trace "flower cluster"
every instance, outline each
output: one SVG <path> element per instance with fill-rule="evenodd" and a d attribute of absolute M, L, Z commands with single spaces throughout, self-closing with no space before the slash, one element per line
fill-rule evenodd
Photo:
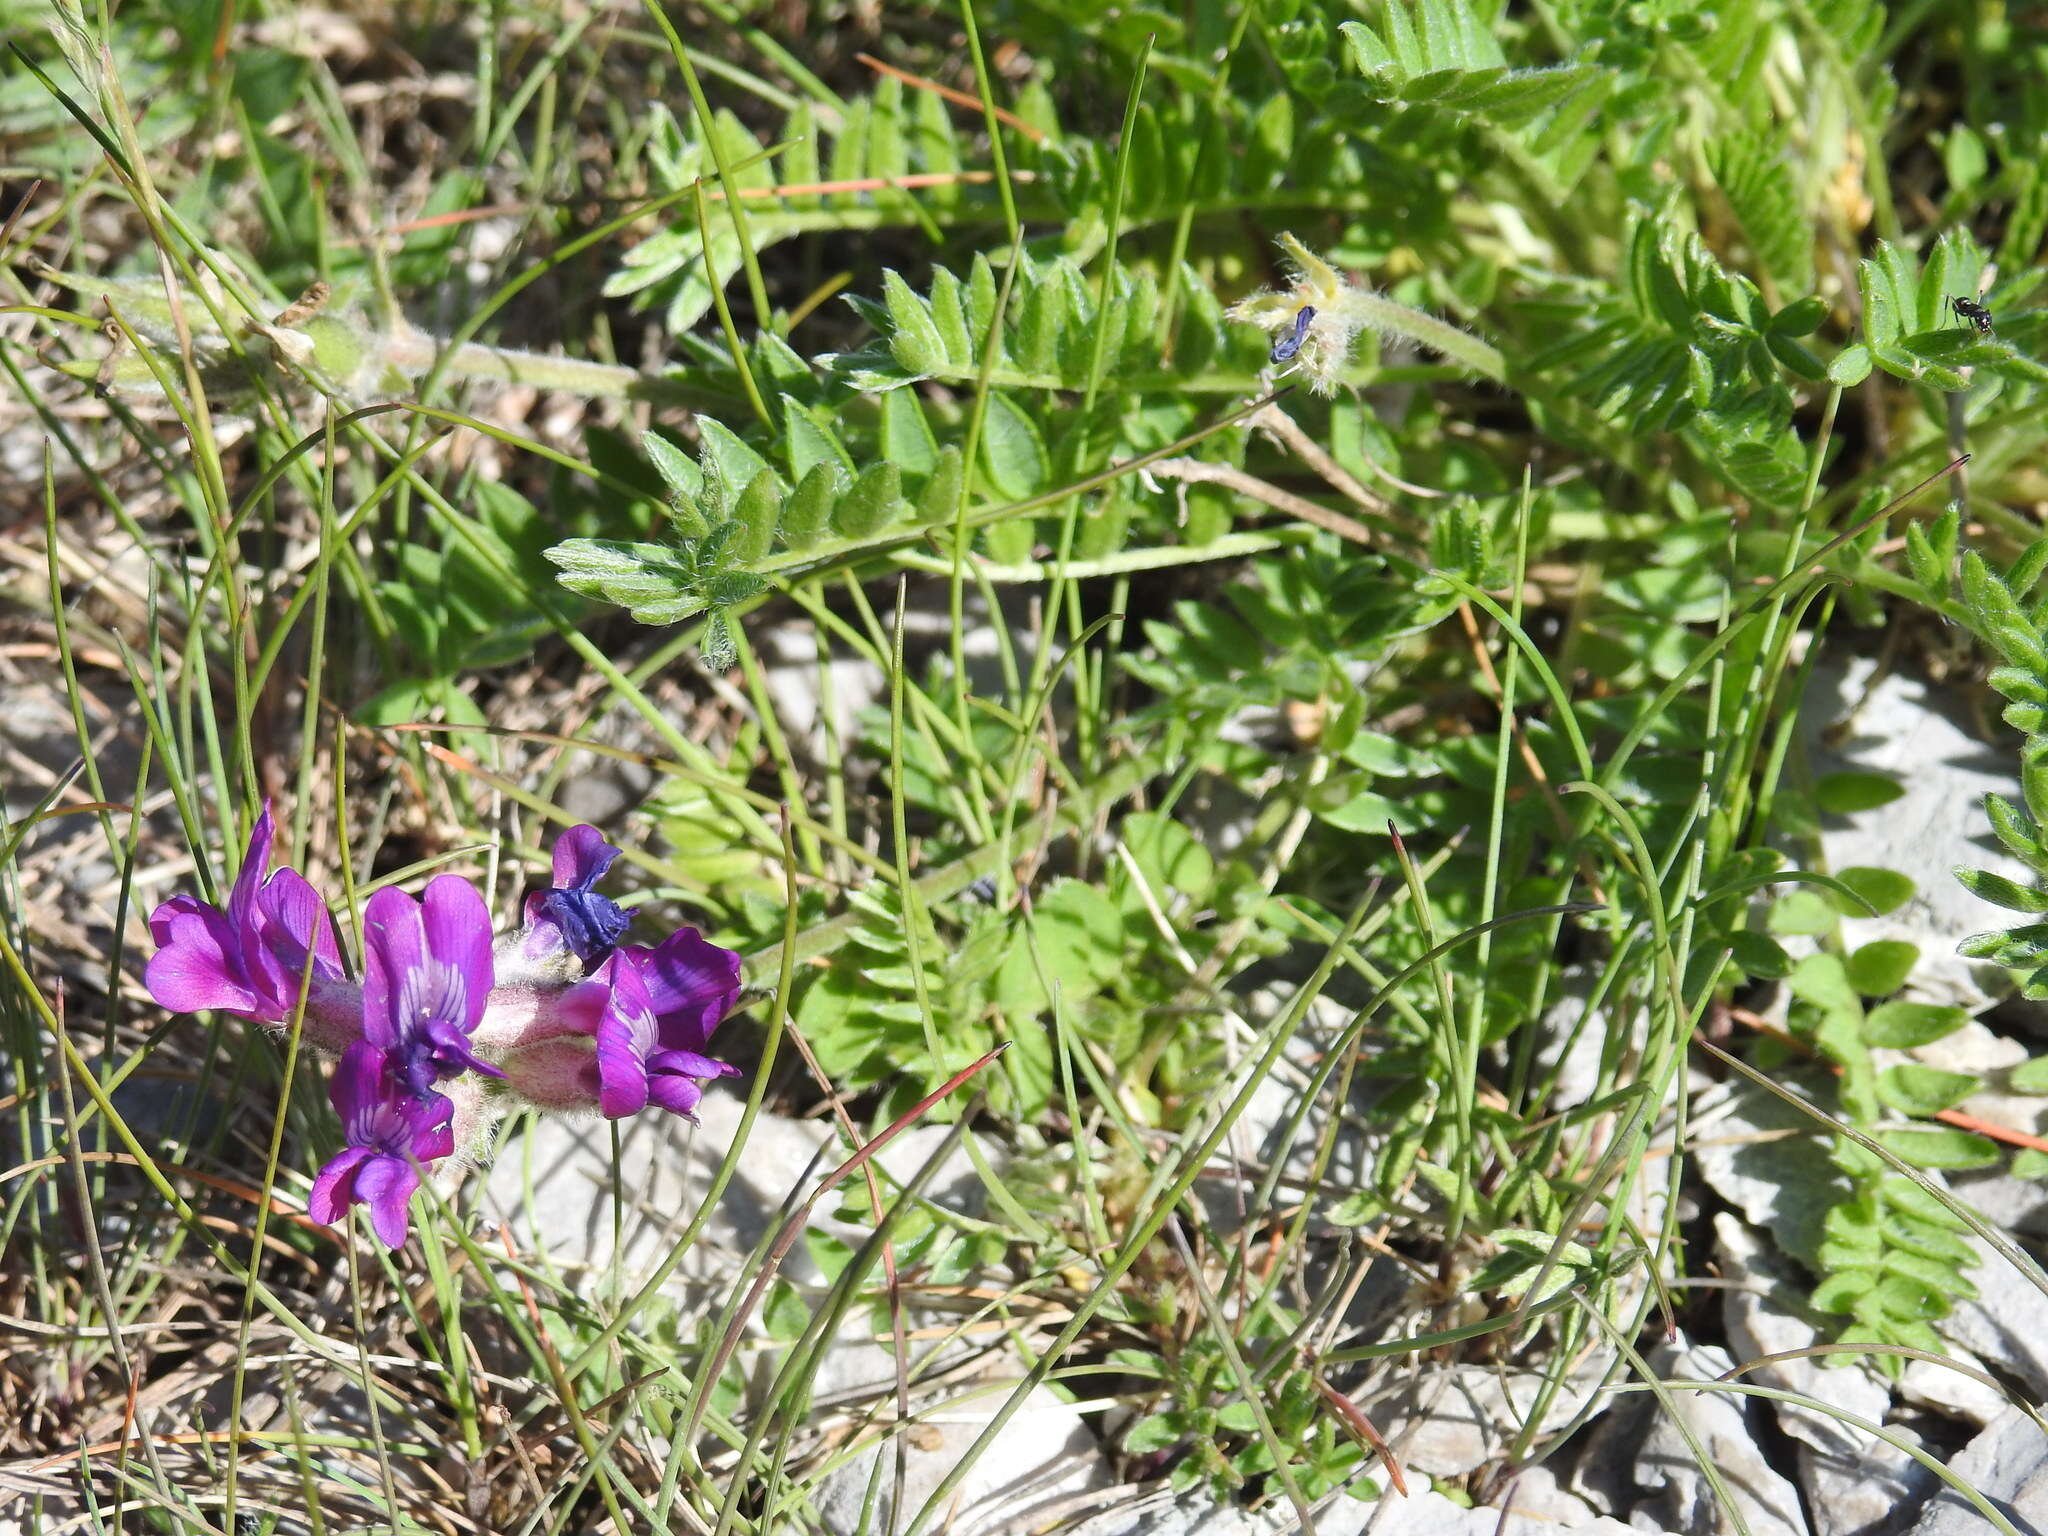
<path fill-rule="evenodd" d="M 710 1037 L 739 997 L 740 957 L 683 927 L 655 946 L 622 944 L 630 916 L 594 887 L 620 852 L 587 825 L 562 833 L 553 850 L 553 885 L 527 897 L 522 927 L 495 941 L 483 896 L 457 875 L 440 875 L 416 898 L 392 887 L 377 891 L 364 906 L 361 980 L 348 977 L 327 905 L 306 880 L 290 868 L 268 872 L 274 825 L 267 805 L 255 826 L 225 910 L 182 894 L 165 901 L 149 919 L 157 949 L 146 970 L 146 986 L 159 1005 L 182 1013 L 214 1008 L 274 1026 L 295 1017 L 304 986 L 303 1039 L 339 1058 L 329 1089 L 348 1144 L 317 1174 L 308 1207 L 315 1220 L 331 1224 L 362 1202 L 380 1239 L 396 1249 L 407 1237 L 409 1203 L 427 1164 L 480 1149 L 501 1112 L 522 1105 L 623 1118 L 652 1104 L 688 1116 L 708 1082 L 739 1070 L 708 1055 Z"/>

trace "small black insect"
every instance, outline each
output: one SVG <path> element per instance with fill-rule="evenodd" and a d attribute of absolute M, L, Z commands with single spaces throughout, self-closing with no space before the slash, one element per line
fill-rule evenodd
<path fill-rule="evenodd" d="M 1294 315 L 1291 332 L 1275 340 L 1271 350 L 1271 362 L 1284 363 L 1290 361 L 1298 354 L 1306 339 L 1308 328 L 1317 313 L 1312 306 L 1304 306 Z"/>
<path fill-rule="evenodd" d="M 1948 302 L 1958 318 L 1973 326 L 1979 335 L 1990 335 L 1993 331 L 1993 316 L 1987 307 L 1973 299 L 1951 297 Z"/>
<path fill-rule="evenodd" d="M 965 894 L 974 899 L 986 904 L 993 904 L 997 897 L 998 889 L 995 879 L 991 876 L 982 876 L 971 882 L 965 889 Z"/>

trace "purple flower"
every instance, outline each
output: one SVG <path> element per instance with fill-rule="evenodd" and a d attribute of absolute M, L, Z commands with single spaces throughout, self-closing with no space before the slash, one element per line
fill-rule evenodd
<path fill-rule="evenodd" d="M 397 1065 L 387 1051 L 365 1040 L 348 1047 L 333 1073 L 329 1095 L 340 1116 L 349 1145 L 324 1166 L 316 1178 L 308 1202 L 308 1215 L 325 1226 L 339 1222 L 353 1203 L 367 1205 L 376 1235 L 391 1249 L 402 1247 L 408 1235 L 408 1202 L 420 1183 L 420 1163 L 451 1155 L 454 1149 L 453 1103 L 440 1093 L 414 1094 L 400 1081 Z"/>
<path fill-rule="evenodd" d="M 607 843 L 595 827 L 580 824 L 565 831 L 555 841 L 552 852 L 554 885 L 528 895 L 524 906 L 526 925 L 518 940 L 520 957 L 533 966 L 566 965 L 566 955 L 578 962 L 572 976 L 589 975 L 610 954 L 630 923 L 630 915 L 609 898 L 591 889 L 619 855 L 619 849 Z"/>
<path fill-rule="evenodd" d="M 388 886 L 371 897 L 365 908 L 364 1040 L 390 1055 L 390 1068 L 397 1082 L 416 1099 L 429 1096 L 437 1082 L 469 1070 L 500 1077 L 501 1070 L 476 1055 L 469 1040 L 484 1012 L 493 981 L 491 924 L 482 896 L 459 876 L 442 875 L 431 881 L 419 901 Z"/>
<path fill-rule="evenodd" d="M 485 1031 L 509 1038 L 504 1064 L 513 1093 L 542 1109 L 567 1111 L 595 1108 L 612 1119 L 631 1115 L 651 1104 L 688 1116 L 701 1099 L 703 1082 L 737 1074 L 737 1068 L 709 1056 L 709 1039 L 740 994 L 740 957 L 685 928 L 655 948 L 629 946 L 616 949 L 588 979 L 549 994 L 531 993 L 532 1005 L 499 1016 L 497 1003 Z"/>
<path fill-rule="evenodd" d="M 285 1023 L 294 1013 L 309 952 L 313 962 L 304 1029 L 315 1043 L 338 1051 L 360 1034 L 360 993 L 344 974 L 331 917 L 316 890 L 295 871 L 281 867 L 265 881 L 275 827 L 267 803 L 254 826 L 225 911 L 183 893 L 161 903 L 149 918 L 157 950 L 146 967 L 145 984 L 154 1000 L 176 1013 L 217 1009 L 272 1025 Z"/>
<path fill-rule="evenodd" d="M 703 1082 L 738 1073 L 737 1068 L 706 1055 L 711 1035 L 740 992 L 740 956 L 704 940 L 694 929 L 684 927 L 655 949 L 637 945 L 616 951 L 584 987 L 607 989 L 604 1005 L 593 1027 L 598 1107 L 607 1118 L 624 1118 L 652 1103 L 675 1113 L 690 1115 L 701 1098 Z"/>

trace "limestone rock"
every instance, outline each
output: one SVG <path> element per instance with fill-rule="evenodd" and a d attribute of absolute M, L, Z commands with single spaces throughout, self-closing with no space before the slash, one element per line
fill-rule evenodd
<path fill-rule="evenodd" d="M 1950 1469 L 1969 1486 L 1992 1501 L 2023 1533 L 2048 1528 L 2048 1438 L 2033 1419 L 2015 1406 L 1984 1431 L 1950 1462 Z M 1944 1483 L 1910 1531 L 1910 1536 L 1979 1536 L 1991 1527 L 1976 1506 Z"/>
<path fill-rule="evenodd" d="M 1751 1416 L 1755 1405 L 1732 1393 L 1674 1391 L 1675 1409 L 1682 1415 L 1752 1536 L 1811 1536 L 1797 1488 L 1772 1467 L 1759 1446 Z M 1693 1536 L 1734 1536 L 1741 1529 L 1723 1506 L 1694 1449 L 1665 1412 L 1657 1413 L 1635 1460 L 1633 1480 L 1650 1496 L 1631 1513 L 1631 1523 L 1642 1529 L 1646 1523 Z M 1707 1380 L 1721 1376 L 1735 1364 L 1726 1351 L 1716 1346 L 1661 1345 L 1649 1360 L 1658 1377 L 1669 1380 Z"/>
<path fill-rule="evenodd" d="M 947 1497 L 940 1528 L 965 1532 L 1033 1528 L 1036 1515 L 1110 1484 L 1109 1466 L 1097 1440 L 1080 1413 L 1047 1388 L 1038 1387 Z M 892 1442 L 869 1448 L 826 1477 L 812 1502 L 822 1522 L 836 1536 L 904 1528 L 946 1477 L 953 1472 L 1004 1400 L 1001 1395 L 973 1396 L 955 1409 L 941 1407 L 923 1414 L 903 1432 L 906 1449 L 904 1500 L 893 1526 L 888 1514 L 895 1495 L 896 1451 Z M 872 1518 L 862 1519 L 872 1493 Z"/>

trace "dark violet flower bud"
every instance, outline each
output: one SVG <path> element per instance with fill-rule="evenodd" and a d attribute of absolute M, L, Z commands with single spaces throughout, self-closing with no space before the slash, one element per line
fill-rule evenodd
<path fill-rule="evenodd" d="M 1305 305 L 1296 312 L 1293 318 L 1291 331 L 1276 340 L 1271 347 L 1270 356 L 1272 362 L 1277 364 L 1291 361 L 1300 352 L 1316 314 L 1314 307 Z"/>
<path fill-rule="evenodd" d="M 611 953 L 630 923 L 630 915 L 611 899 L 591 889 L 620 854 L 593 826 L 576 825 L 557 837 L 552 854 L 555 885 L 529 895 L 525 904 L 526 927 L 518 938 L 518 957 L 536 968 L 567 969 L 573 956 L 575 975 L 589 975 Z"/>
<path fill-rule="evenodd" d="M 459 876 L 442 875 L 430 882 L 419 901 L 392 887 L 378 891 L 365 906 L 364 1039 L 389 1055 L 389 1067 L 402 1088 L 416 1098 L 428 1096 L 437 1082 L 469 1070 L 500 1077 L 503 1072 L 474 1053 L 470 1038 L 483 1015 L 493 982 L 492 934 L 488 912 L 479 893 Z"/>
<path fill-rule="evenodd" d="M 374 1231 L 390 1249 L 402 1247 L 409 1233 L 408 1202 L 420 1183 L 421 1165 L 454 1152 L 453 1102 L 441 1093 L 413 1094 L 402 1081 L 389 1051 L 361 1040 L 344 1052 L 330 1082 L 330 1097 L 340 1117 L 348 1145 L 320 1170 L 308 1200 L 308 1214 L 317 1222 L 331 1225 L 341 1220 L 352 1203 L 368 1206 Z"/>
<path fill-rule="evenodd" d="M 183 893 L 167 899 L 151 914 L 150 929 L 158 948 L 146 967 L 145 984 L 156 1003 L 177 1013 L 216 1009 L 271 1025 L 285 1024 L 295 1011 L 309 952 L 312 969 L 303 1028 L 309 1041 L 325 1049 L 339 1052 L 361 1035 L 361 990 L 344 974 L 332 920 L 321 897 L 298 872 L 283 867 L 265 879 L 275 828 L 267 802 L 254 827 L 225 911 Z"/>

